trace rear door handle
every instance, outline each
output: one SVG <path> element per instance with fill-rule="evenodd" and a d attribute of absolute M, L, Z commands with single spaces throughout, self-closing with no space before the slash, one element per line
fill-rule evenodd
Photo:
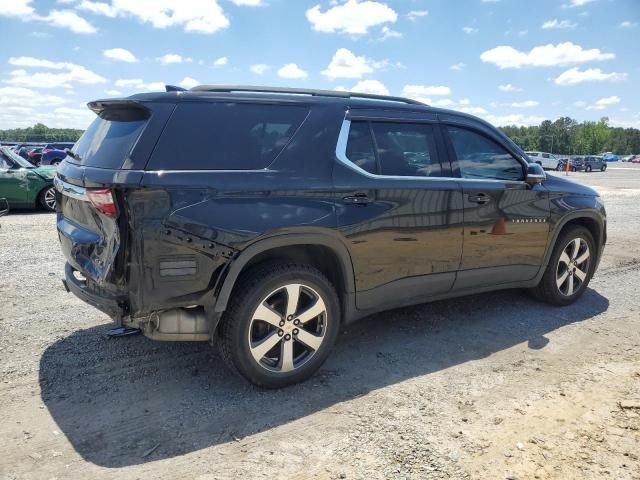
<path fill-rule="evenodd" d="M 343 198 L 344 203 L 348 204 L 352 204 L 365 205 L 371 202 L 371 199 L 365 194 L 355 194 L 357 195 L 347 196 Z"/>
<path fill-rule="evenodd" d="M 477 203 L 482 205 L 487 203 L 491 201 L 491 197 L 488 195 L 484 193 L 480 193 L 476 194 L 472 194 L 468 195 L 468 200 L 471 202 Z"/>

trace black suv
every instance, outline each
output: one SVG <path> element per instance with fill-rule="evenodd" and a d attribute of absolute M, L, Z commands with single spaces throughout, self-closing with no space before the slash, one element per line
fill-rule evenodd
<path fill-rule="evenodd" d="M 107 314 L 123 327 L 136 328 L 154 340 L 218 340 L 226 362 L 249 381 L 265 387 L 279 387 L 307 379 L 326 359 L 341 326 L 378 311 L 440 299 L 505 288 L 529 288 L 540 299 L 560 306 L 574 302 L 585 290 L 599 262 L 606 239 L 606 212 L 596 191 L 544 173 L 540 166 L 528 164 L 524 152 L 502 133 L 482 120 L 465 114 L 430 107 L 408 99 L 328 91 L 231 86 L 200 86 L 184 92 L 169 86 L 166 91 L 91 102 L 88 106 L 98 115 L 57 171 L 58 233 L 66 260 L 66 288 Z"/>

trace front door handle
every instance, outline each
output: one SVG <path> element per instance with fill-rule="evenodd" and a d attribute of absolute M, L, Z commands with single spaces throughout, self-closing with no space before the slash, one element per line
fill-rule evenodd
<path fill-rule="evenodd" d="M 343 198 L 344 203 L 349 204 L 365 205 L 371 202 L 370 198 L 365 194 L 355 194 L 357 195 L 347 196 Z"/>
<path fill-rule="evenodd" d="M 480 193 L 476 194 L 472 194 L 468 195 L 468 200 L 471 202 L 477 203 L 481 205 L 483 205 L 491 201 L 491 197 L 488 195 L 484 193 Z"/>

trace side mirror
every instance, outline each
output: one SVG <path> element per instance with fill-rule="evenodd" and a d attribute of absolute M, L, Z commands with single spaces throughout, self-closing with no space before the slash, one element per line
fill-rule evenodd
<path fill-rule="evenodd" d="M 525 182 L 532 186 L 543 183 L 546 179 L 546 174 L 543 168 L 538 163 L 534 163 L 528 165 Z"/>

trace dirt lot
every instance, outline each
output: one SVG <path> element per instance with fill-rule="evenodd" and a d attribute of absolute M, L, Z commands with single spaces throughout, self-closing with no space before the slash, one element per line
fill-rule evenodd
<path fill-rule="evenodd" d="M 63 263 L 51 214 L 18 212 L 0 220 L 0 479 L 99 479 L 346 478 L 479 478 L 494 479 L 555 478 L 640 479 L 640 168 L 622 163 L 603 173 L 574 173 L 570 178 L 596 187 L 605 199 L 609 217 L 609 240 L 600 269 L 583 298 L 573 306 L 559 309 L 539 304 L 520 291 L 501 292 L 393 311 L 357 323 L 342 336 L 330 360 L 310 382 L 280 391 L 258 391 L 226 371 L 216 353 L 208 345 L 155 343 L 141 336 L 107 339 L 108 318 L 64 291 L 60 281 Z"/>

